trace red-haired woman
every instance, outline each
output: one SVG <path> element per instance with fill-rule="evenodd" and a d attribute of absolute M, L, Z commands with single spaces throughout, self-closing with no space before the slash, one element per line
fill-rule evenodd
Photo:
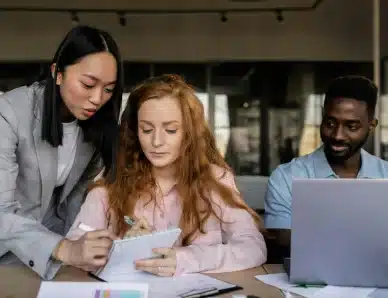
<path fill-rule="evenodd" d="M 134 217 L 158 231 L 173 227 L 181 227 L 182 235 L 173 248 L 161 248 L 155 251 L 162 256 L 158 259 L 136 261 L 137 269 L 163 276 L 179 275 L 183 273 L 204 272 L 223 272 L 240 270 L 262 265 L 266 260 L 267 254 L 266 245 L 260 230 L 261 222 L 258 216 L 241 198 L 235 184 L 232 172 L 217 149 L 214 137 L 206 123 L 203 107 L 192 88 L 177 75 L 163 75 L 145 81 L 134 89 L 129 96 L 128 103 L 121 120 L 120 145 L 115 181 L 111 183 L 102 179 L 90 191 L 68 235 L 69 238 L 81 237 L 84 232 L 77 227 L 81 222 L 96 229 L 109 229 L 121 237 L 132 234 L 124 220 L 124 216 Z"/>

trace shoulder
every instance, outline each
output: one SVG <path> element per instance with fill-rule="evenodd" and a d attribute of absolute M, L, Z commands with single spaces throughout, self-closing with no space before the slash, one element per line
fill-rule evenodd
<path fill-rule="evenodd" d="M 314 167 L 315 152 L 296 158 L 289 162 L 284 164 L 279 165 L 272 173 L 269 178 L 271 182 L 290 181 L 294 178 L 305 178 L 309 177 L 314 170 L 313 165 Z"/>
<path fill-rule="evenodd" d="M 30 115 L 34 109 L 37 100 L 43 99 L 43 89 L 37 82 L 29 86 L 23 86 L 9 91 L 0 95 L 0 112 L 4 117 L 8 117 L 12 114 L 16 117 L 20 119 L 24 119 Z"/>
<path fill-rule="evenodd" d="M 108 208 L 108 202 L 109 196 L 108 191 L 105 187 L 101 186 L 96 186 L 89 191 L 85 199 L 85 203 L 83 204 L 87 205 L 91 204 L 92 205 L 97 204 L 101 204 L 105 210 L 109 209 Z"/>
<path fill-rule="evenodd" d="M 209 167 L 211 167 L 211 171 L 214 178 L 215 176 L 215 179 L 224 184 L 231 185 L 235 186 L 235 177 L 232 171 L 221 167 L 217 165 L 213 164 Z"/>
<path fill-rule="evenodd" d="M 366 171 L 366 175 L 371 177 L 372 178 L 388 178 L 388 161 L 384 160 L 381 158 L 371 154 L 364 150 L 362 150 L 363 167 Z"/>

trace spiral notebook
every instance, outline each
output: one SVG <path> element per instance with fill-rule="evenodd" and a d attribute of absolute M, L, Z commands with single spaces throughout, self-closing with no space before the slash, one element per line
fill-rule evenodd
<path fill-rule="evenodd" d="M 114 241 L 112 246 L 107 264 L 94 274 L 97 277 L 106 281 L 122 280 L 142 272 L 135 269 L 134 262 L 137 260 L 155 257 L 154 253 L 151 251 L 155 248 L 168 247 L 172 247 L 177 240 L 182 230 L 178 228 L 174 228 L 168 230 L 156 232 L 151 234 L 125 239 Z"/>

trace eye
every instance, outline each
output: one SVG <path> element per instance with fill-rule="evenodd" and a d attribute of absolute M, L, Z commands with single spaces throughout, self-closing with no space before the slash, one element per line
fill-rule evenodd
<path fill-rule="evenodd" d="M 87 83 L 82 83 L 83 85 L 86 89 L 90 89 L 94 87 L 93 85 L 85 84 Z"/>
<path fill-rule="evenodd" d="M 105 90 L 105 92 L 110 94 L 113 93 L 114 89 L 107 88 L 103 89 Z"/>
<path fill-rule="evenodd" d="M 177 129 L 166 129 L 166 132 L 169 134 L 175 134 L 177 131 Z"/>
<path fill-rule="evenodd" d="M 333 121 L 329 119 L 328 118 L 325 122 L 325 125 L 329 128 L 333 128 L 335 125 L 334 121 Z"/>
<path fill-rule="evenodd" d="M 358 126 L 354 124 L 350 124 L 352 125 L 348 125 L 348 129 L 351 131 L 355 131 L 358 130 Z"/>
<path fill-rule="evenodd" d="M 152 129 L 142 129 L 142 132 L 145 134 L 150 134 L 152 131 Z"/>

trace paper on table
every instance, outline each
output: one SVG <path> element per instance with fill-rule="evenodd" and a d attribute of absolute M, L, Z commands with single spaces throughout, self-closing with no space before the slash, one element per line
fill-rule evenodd
<path fill-rule="evenodd" d="M 124 281 L 126 276 L 130 276 L 139 272 L 135 268 L 134 262 L 137 260 L 150 258 L 155 256 L 151 250 L 155 248 L 166 247 L 172 247 L 178 238 L 181 232 L 182 231 L 178 228 L 167 230 L 137 237 L 114 241 L 109 258 L 107 263 L 96 275 L 100 278 L 106 281 L 117 281 L 114 279 L 122 280 L 119 276 L 124 276 Z"/>
<path fill-rule="evenodd" d="M 327 286 L 320 288 L 307 288 L 299 287 L 298 285 L 290 283 L 287 273 L 280 273 L 278 274 L 259 275 L 255 278 L 269 285 L 273 286 L 282 290 L 286 292 L 294 293 L 307 298 L 324 298 L 328 297 L 333 298 L 346 298 L 350 297 L 355 298 L 362 298 L 367 297 L 377 289 L 373 288 L 367 288 L 347 287 Z"/>
<path fill-rule="evenodd" d="M 349 287 L 327 286 L 326 286 L 310 297 L 313 298 L 328 298 L 326 297 L 335 298 L 365 298 L 369 296 L 375 289 L 376 288 L 371 288 Z"/>
<path fill-rule="evenodd" d="M 190 274 L 174 277 L 161 277 L 143 272 L 129 276 L 120 275 L 116 276 L 112 276 L 113 280 L 139 283 L 147 283 L 149 286 L 149 298 L 159 298 L 161 297 L 178 298 L 182 297 L 178 294 L 181 294 L 195 290 L 214 288 L 218 290 L 232 289 L 237 286 L 202 274 Z"/>
<path fill-rule="evenodd" d="M 114 298 L 148 298 L 148 284 L 128 283 L 116 283 L 94 282 L 60 282 L 42 281 L 37 298 L 66 298 L 70 297 L 75 298 L 86 298 L 84 297 L 97 298 L 107 297 Z"/>
<path fill-rule="evenodd" d="M 273 286 L 282 290 L 286 292 L 289 292 L 300 295 L 304 297 L 309 297 L 309 295 L 313 295 L 314 294 L 322 288 L 307 288 L 299 287 L 298 285 L 290 283 L 289 280 L 288 275 L 285 273 L 280 273 L 278 274 L 273 274 L 259 275 L 255 277 L 257 279 L 261 281 L 266 284 Z"/>

